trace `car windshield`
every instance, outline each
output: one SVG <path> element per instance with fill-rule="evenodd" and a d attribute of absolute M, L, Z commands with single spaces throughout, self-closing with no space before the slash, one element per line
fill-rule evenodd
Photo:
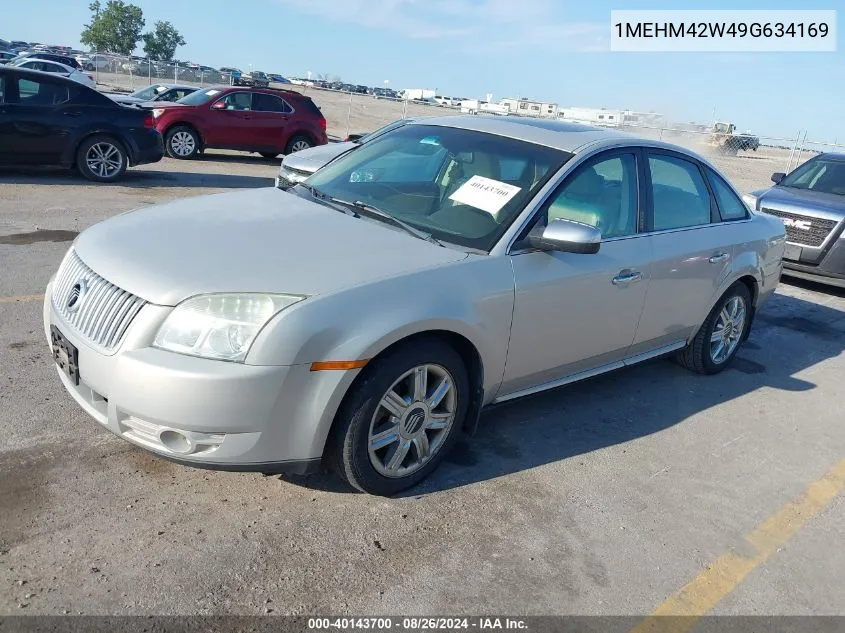
<path fill-rule="evenodd" d="M 362 144 L 370 141 L 392 130 L 403 126 L 411 121 L 408 119 L 401 119 L 390 123 L 372 132 L 363 135 L 355 142 Z"/>
<path fill-rule="evenodd" d="M 131 97 L 145 100 L 149 100 L 154 98 L 158 94 L 166 90 L 166 86 L 159 85 L 155 85 L 155 84 L 142 89 L 141 89 L 130 94 Z"/>
<path fill-rule="evenodd" d="M 787 187 L 840 195 L 845 195 L 845 161 L 821 157 L 809 161 L 786 176 L 779 184 Z"/>
<path fill-rule="evenodd" d="M 212 89 L 199 90 L 183 97 L 175 102 L 177 103 L 191 105 L 202 105 L 221 93 L 222 90 L 210 88 Z"/>
<path fill-rule="evenodd" d="M 307 179 L 306 183 L 321 195 L 372 206 L 443 241 L 478 250 L 489 251 L 536 192 L 573 155 L 559 150 L 513 139 L 465 129 L 416 124 L 409 124 L 387 133 L 334 161 Z"/>

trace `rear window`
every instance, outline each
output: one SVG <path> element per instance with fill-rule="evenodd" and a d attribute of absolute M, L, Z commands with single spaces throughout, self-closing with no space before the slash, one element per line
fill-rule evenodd
<path fill-rule="evenodd" d="M 320 117 L 324 116 L 320 110 L 310 97 L 300 97 L 297 101 L 300 108 L 310 113 L 315 116 Z"/>

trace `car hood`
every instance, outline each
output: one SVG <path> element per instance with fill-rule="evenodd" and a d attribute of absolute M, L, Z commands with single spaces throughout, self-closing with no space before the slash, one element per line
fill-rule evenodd
<path fill-rule="evenodd" d="M 94 271 L 112 283 L 154 304 L 173 305 L 196 294 L 222 292 L 261 292 L 312 295 L 325 294 L 378 279 L 401 275 L 467 258 L 467 253 L 418 239 L 378 221 L 353 217 L 273 187 L 184 199 L 122 214 L 94 225 L 79 235 L 73 246 L 80 258 Z"/>
<path fill-rule="evenodd" d="M 287 155 L 282 162 L 283 166 L 291 169 L 313 173 L 330 161 L 341 154 L 357 146 L 355 142 L 341 142 L 337 143 L 331 143 L 314 147 Z"/>
<path fill-rule="evenodd" d="M 760 201 L 760 208 L 770 208 L 775 210 L 788 211 L 792 210 L 821 212 L 825 215 L 834 214 L 841 217 L 845 215 L 845 196 L 779 186 L 775 186 L 765 190 L 754 192 Z"/>

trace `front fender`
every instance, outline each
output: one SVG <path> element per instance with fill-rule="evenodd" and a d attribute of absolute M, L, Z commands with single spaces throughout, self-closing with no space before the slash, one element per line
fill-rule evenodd
<path fill-rule="evenodd" d="M 259 365 L 296 365 L 303 371 L 313 362 L 372 359 L 391 346 L 413 335 L 434 331 L 445 331 L 462 336 L 474 346 L 480 356 L 483 374 L 479 404 L 492 400 L 501 382 L 504 371 L 514 303 L 514 285 L 511 267 L 507 257 L 471 257 L 465 260 L 395 278 L 368 283 L 329 295 L 311 297 L 281 312 L 258 335 L 246 362 Z M 310 376 L 297 391 L 300 403 L 308 403 L 305 412 L 312 430 L 310 455 L 320 455 L 340 404 L 361 370 L 307 372 Z"/>
<path fill-rule="evenodd" d="M 410 336 L 428 331 L 443 330 L 463 336 L 476 348 L 485 368 L 484 393 L 495 392 L 504 371 L 514 303 L 514 284 L 512 271 L 507 257 L 471 256 L 460 261 L 402 276 L 367 283 L 329 295 L 311 297 L 282 312 L 265 327 L 257 338 L 247 359 L 250 364 L 275 365 L 309 364 L 318 361 L 372 359 L 390 346 Z"/>

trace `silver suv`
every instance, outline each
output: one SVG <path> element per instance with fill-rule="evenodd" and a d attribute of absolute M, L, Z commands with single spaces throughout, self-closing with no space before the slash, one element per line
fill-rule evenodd
<path fill-rule="evenodd" d="M 776 173 L 771 176 L 775 186 L 768 189 L 755 191 L 745 196 L 746 202 L 757 210 L 780 218 L 786 226 L 787 242 L 784 258 L 784 274 L 845 288 L 845 153 L 825 153 L 812 158 L 788 174 Z"/>
<path fill-rule="evenodd" d="M 753 316 L 773 293 L 780 277 L 785 238 L 781 220 L 751 212 L 724 178 L 705 161 L 684 149 L 592 127 L 523 118 L 447 117 L 414 121 L 338 158 L 288 192 L 267 188 L 177 201 L 116 216 L 80 234 L 45 291 L 44 324 L 61 382 L 81 407 L 109 431 L 153 453 L 185 464 L 219 469 L 310 472 L 324 462 L 356 489 L 390 495 L 416 484 L 435 469 L 462 432 L 474 432 L 483 408 L 671 353 L 694 372 L 715 373 L 728 366 L 751 328 Z"/>

